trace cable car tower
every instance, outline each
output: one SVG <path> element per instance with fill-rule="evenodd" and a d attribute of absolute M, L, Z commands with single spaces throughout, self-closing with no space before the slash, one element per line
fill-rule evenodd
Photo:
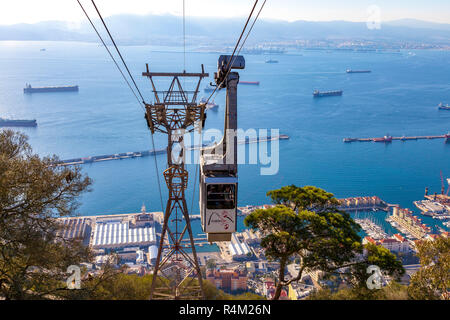
<path fill-rule="evenodd" d="M 167 168 L 163 173 L 169 195 L 164 214 L 164 219 L 158 252 L 153 274 L 150 299 L 205 299 L 204 295 L 201 271 L 198 262 L 185 196 L 188 180 L 188 172 L 185 168 L 182 144 L 185 132 L 191 132 L 195 129 L 201 129 L 205 119 L 205 104 L 196 104 L 200 84 L 202 79 L 209 76 L 204 71 L 203 64 L 201 73 L 170 73 L 150 72 L 147 64 L 146 71 L 141 74 L 150 79 L 154 95 L 154 104 L 145 104 L 145 117 L 152 134 L 156 131 L 167 134 L 168 138 L 167 155 Z M 157 91 L 154 81 L 154 77 L 173 78 L 167 91 Z M 184 77 L 198 78 L 198 82 L 193 92 L 184 90 L 179 79 Z"/>
<path fill-rule="evenodd" d="M 245 69 L 245 60 L 243 56 L 239 56 L 221 55 L 218 61 L 218 71 L 215 75 L 215 81 L 218 89 L 226 88 L 226 103 L 224 131 L 222 139 L 217 145 L 207 148 L 202 149 L 200 163 L 201 168 L 200 181 L 200 195 L 199 204 L 203 230 L 207 235 L 208 242 L 225 241 L 231 241 L 231 235 L 237 230 L 237 196 L 238 178 L 237 173 L 238 169 L 237 160 L 237 86 L 239 82 L 239 73 L 230 71 L 233 69 Z"/>

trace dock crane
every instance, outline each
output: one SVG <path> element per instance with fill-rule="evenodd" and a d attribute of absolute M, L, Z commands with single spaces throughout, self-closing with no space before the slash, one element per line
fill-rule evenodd
<path fill-rule="evenodd" d="M 214 74 L 214 79 L 218 89 L 226 88 L 226 104 L 223 137 L 219 143 L 211 147 L 203 148 L 200 155 L 199 205 L 203 231 L 207 234 L 207 240 L 210 242 L 225 241 L 231 241 L 231 236 L 237 229 L 237 195 L 238 185 L 237 144 L 237 138 L 236 134 L 237 126 L 237 86 L 239 82 L 239 76 L 238 72 L 231 72 L 232 69 L 245 69 L 245 60 L 243 56 L 239 56 L 221 55 L 218 60 L 218 71 Z"/>
<path fill-rule="evenodd" d="M 448 190 L 447 188 L 446 196 L 448 196 L 450 192 L 450 178 L 447 178 Z"/>

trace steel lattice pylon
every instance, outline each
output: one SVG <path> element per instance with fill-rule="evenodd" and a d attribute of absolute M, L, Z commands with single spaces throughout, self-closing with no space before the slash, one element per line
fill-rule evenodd
<path fill-rule="evenodd" d="M 168 135 L 167 159 L 167 168 L 163 174 L 168 189 L 169 195 L 164 214 L 164 219 L 156 262 L 153 273 L 153 277 L 150 295 L 150 299 L 204 299 L 202 276 L 198 262 L 185 196 L 188 180 L 188 174 L 184 164 L 183 148 L 175 155 L 174 148 L 183 141 L 183 135 L 201 126 L 205 118 L 205 105 L 196 103 L 197 96 L 201 80 L 209 75 L 204 72 L 203 64 L 201 73 L 164 73 L 150 72 L 147 64 L 147 71 L 142 74 L 150 79 L 155 99 L 153 104 L 145 104 L 147 123 L 153 134 L 157 131 Z M 168 91 L 157 91 L 152 77 L 172 77 Z M 194 91 L 185 91 L 180 83 L 179 77 L 198 77 L 198 82 Z M 175 224 L 169 228 L 169 222 Z"/>

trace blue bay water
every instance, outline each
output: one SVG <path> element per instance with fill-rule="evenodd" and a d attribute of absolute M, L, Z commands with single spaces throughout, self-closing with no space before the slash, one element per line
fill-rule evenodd
<path fill-rule="evenodd" d="M 440 192 L 440 171 L 450 178 L 450 146 L 441 139 L 403 142 L 395 141 L 391 144 L 375 143 L 342 143 L 343 137 L 377 137 L 385 135 L 440 135 L 450 131 L 450 112 L 436 110 L 439 102 L 450 103 L 450 51 L 414 51 L 415 56 L 403 51 L 399 54 L 313 51 L 303 51 L 278 56 L 279 64 L 265 64 L 267 57 L 260 55 L 246 55 L 246 69 L 240 71 L 241 81 L 260 81 L 260 86 L 238 86 L 239 127 L 245 130 L 251 128 L 280 128 L 280 133 L 290 135 L 290 140 L 280 141 L 280 169 L 276 175 L 262 176 L 258 165 L 240 165 L 239 170 L 239 205 L 268 203 L 266 191 L 290 184 L 319 186 L 341 197 L 377 195 L 385 201 L 414 209 L 413 201 L 422 199 L 425 187 L 429 187 L 431 192 Z M 151 138 L 144 119 L 144 114 L 103 48 L 95 44 L 60 42 L 0 42 L 0 117 L 22 119 L 37 119 L 39 127 L 19 129 L 29 135 L 32 148 L 41 155 L 57 154 L 62 159 L 151 149 Z M 93 180 L 92 192 L 83 195 L 79 213 L 85 215 L 137 212 L 143 203 L 152 211 L 161 210 L 153 157 L 111 161 L 82 166 L 84 170 Z M 146 100 L 152 101 L 150 82 L 141 76 L 147 62 L 153 71 L 183 71 L 183 54 L 172 48 L 144 46 L 132 46 L 120 48 Z M 216 68 L 218 53 L 187 52 L 187 72 L 199 72 L 202 62 L 211 77 L 202 83 L 201 88 L 211 81 Z M 78 84 L 80 92 L 24 95 L 22 90 L 26 82 L 34 86 Z M 220 105 L 219 110 L 208 114 L 206 128 L 223 128 L 225 94 L 220 92 L 214 101 Z M 195 165 L 188 165 L 191 178 L 187 192 L 189 208 L 193 202 L 192 214 L 198 212 L 198 191 L 192 200 L 195 171 Z M 344 90 L 343 97 L 313 99 L 311 92 L 315 90 Z M 160 174 L 166 165 L 166 155 L 157 157 L 165 204 L 167 193 Z M 166 146 L 166 136 L 157 133 L 154 138 L 158 148 Z M 371 74 L 345 74 L 347 68 L 372 70 Z M 197 221 L 193 227 L 195 233 L 201 232 Z M 431 219 L 423 218 L 429 224 L 437 223 Z"/>

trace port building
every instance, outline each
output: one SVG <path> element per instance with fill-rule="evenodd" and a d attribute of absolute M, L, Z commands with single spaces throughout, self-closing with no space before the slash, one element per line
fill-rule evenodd
<path fill-rule="evenodd" d="M 156 236 L 154 224 L 152 224 L 145 226 L 140 226 L 128 221 L 122 222 L 110 221 L 112 222 L 98 222 L 96 223 L 91 241 L 91 246 L 95 249 L 103 248 L 106 249 L 117 249 L 132 246 L 143 246 L 147 247 L 156 244 Z"/>
<path fill-rule="evenodd" d="M 58 219 L 61 225 L 61 229 L 57 232 L 57 236 L 62 238 L 71 240 L 76 239 L 81 240 L 84 245 L 88 245 L 92 230 L 91 225 L 92 222 L 91 219 L 82 217 L 74 217 L 70 218 L 64 218 Z"/>
<path fill-rule="evenodd" d="M 230 253 L 233 259 L 236 260 L 242 260 L 248 258 L 252 253 L 249 247 L 246 242 L 241 242 L 236 235 L 233 232 L 232 236 L 230 244 L 229 242 L 229 247 Z"/>

